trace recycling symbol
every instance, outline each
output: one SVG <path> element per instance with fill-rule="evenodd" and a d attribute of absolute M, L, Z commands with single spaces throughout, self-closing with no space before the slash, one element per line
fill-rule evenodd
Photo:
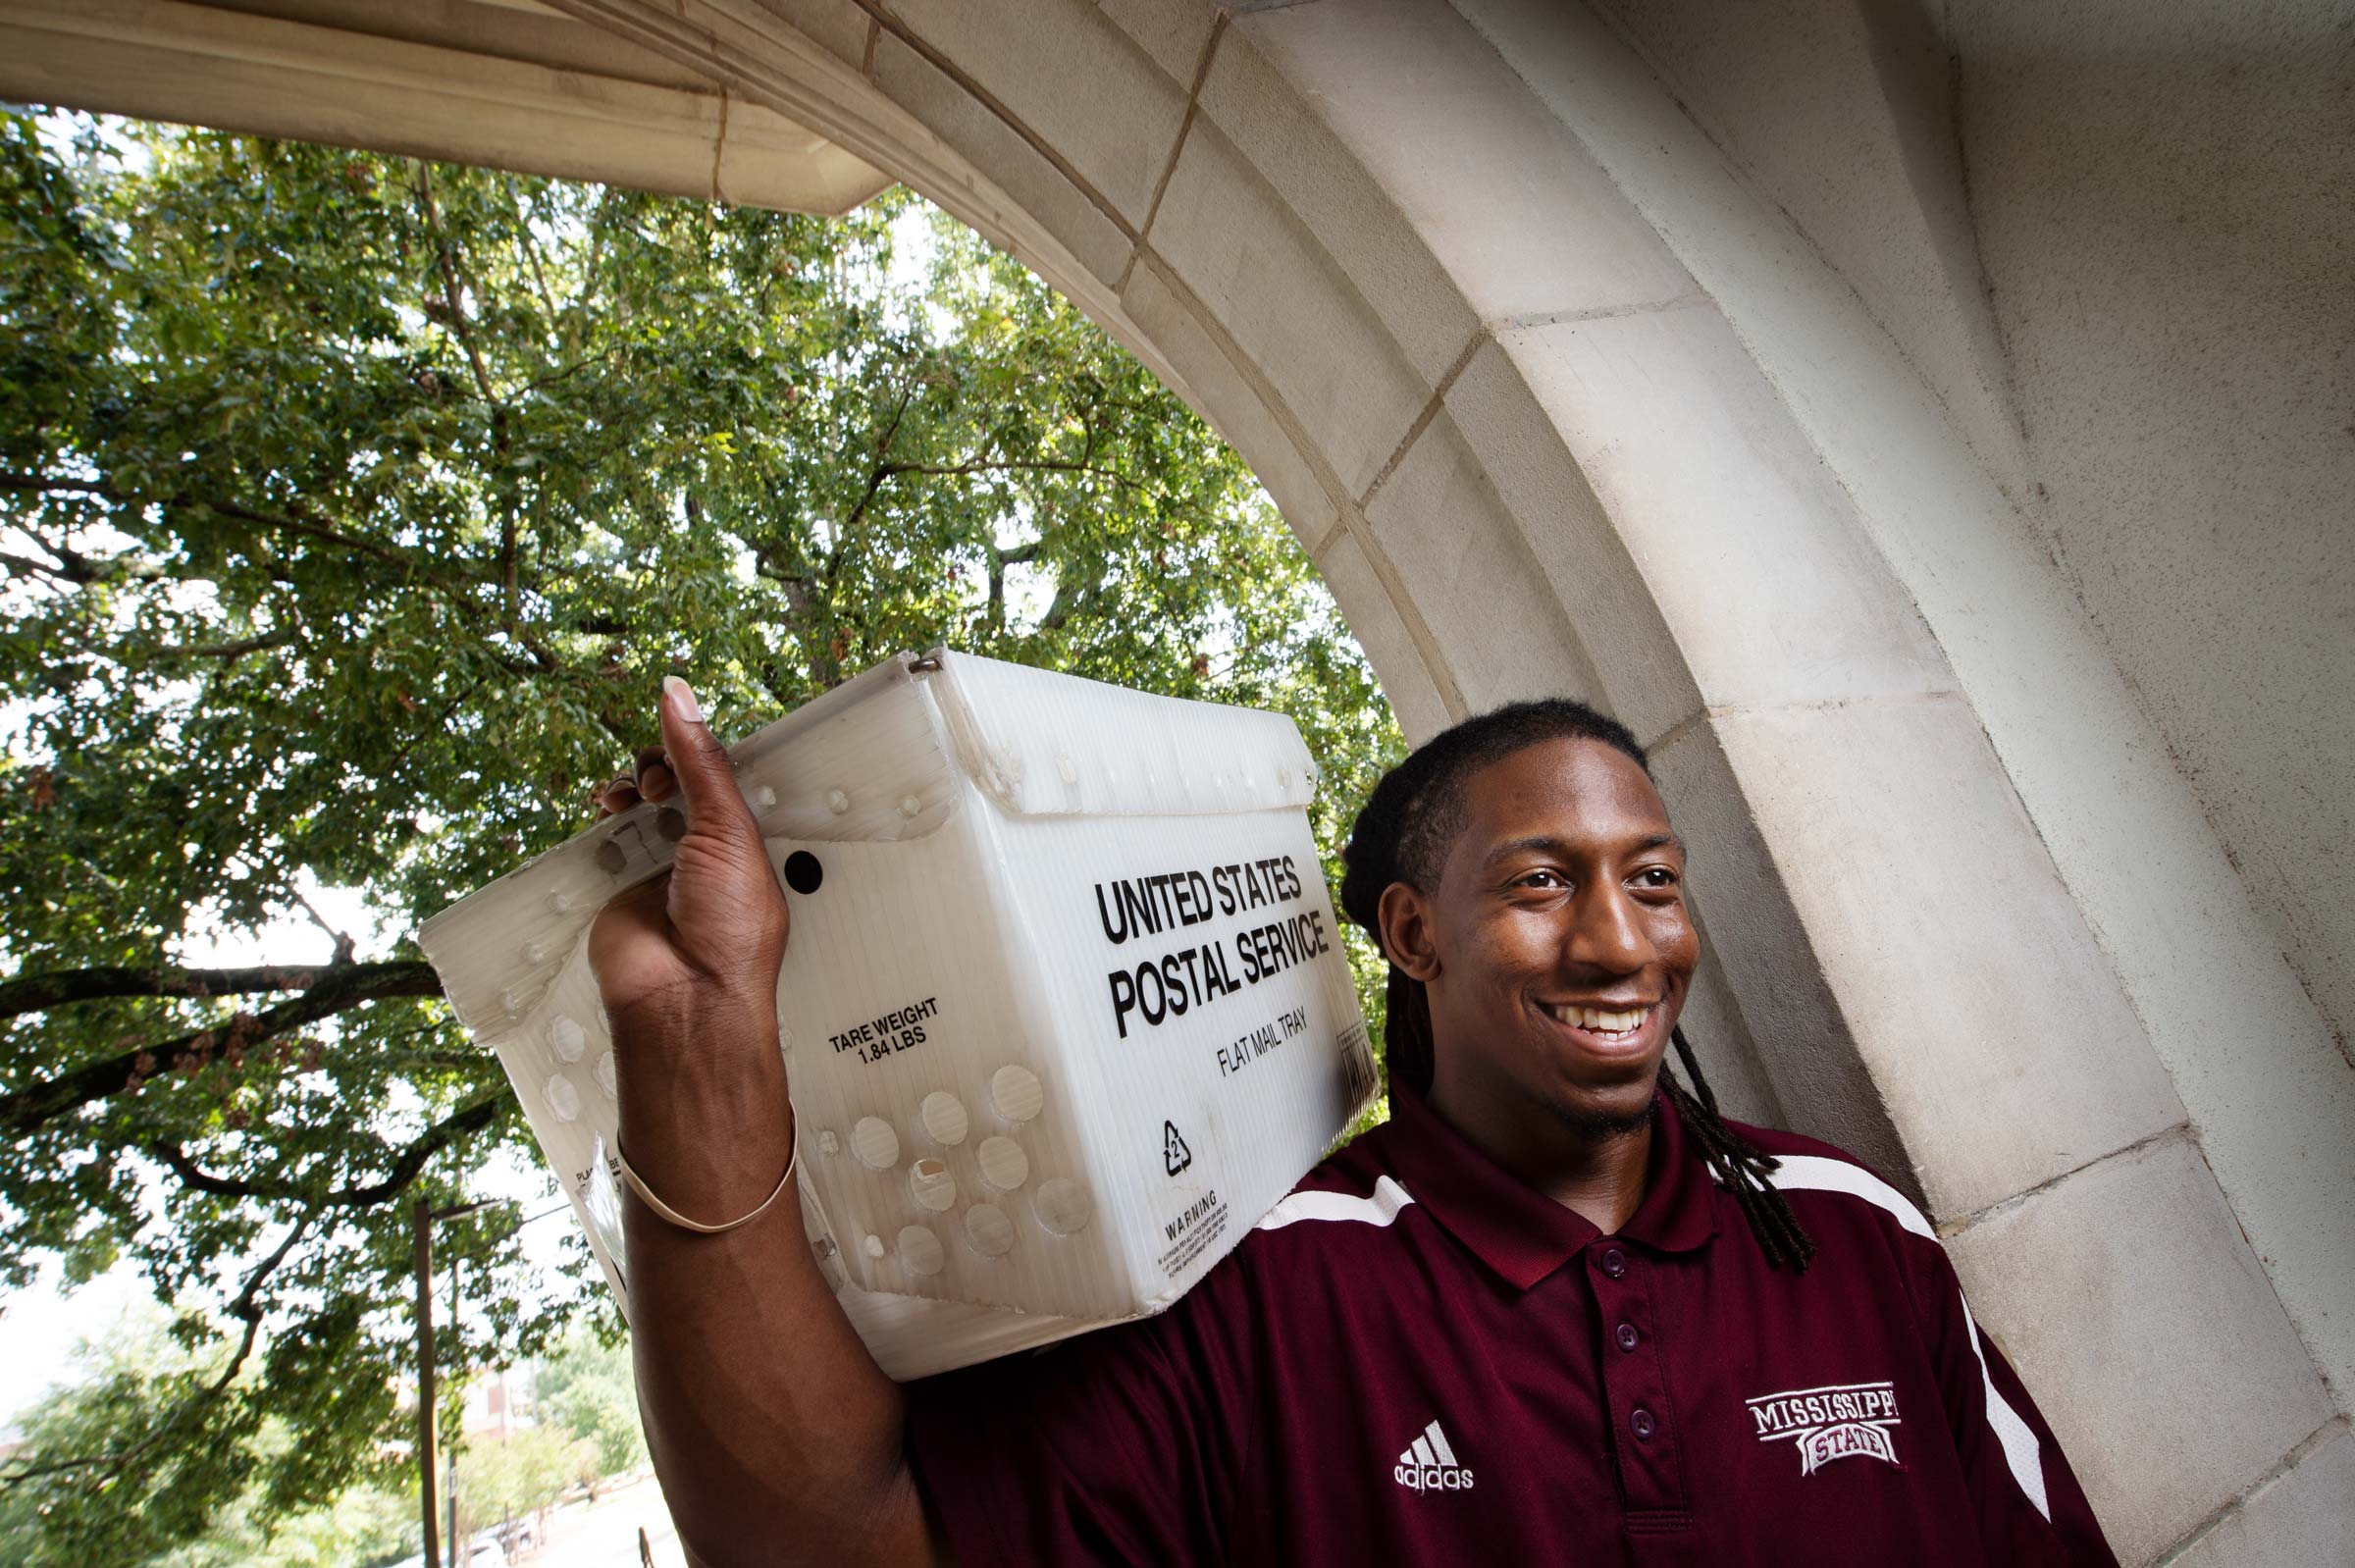
<path fill-rule="evenodd" d="M 1190 1150 L 1184 1139 L 1172 1122 L 1164 1121 L 1164 1150 L 1165 1170 L 1167 1175 L 1174 1177 L 1190 1166 L 1192 1157 Z"/>

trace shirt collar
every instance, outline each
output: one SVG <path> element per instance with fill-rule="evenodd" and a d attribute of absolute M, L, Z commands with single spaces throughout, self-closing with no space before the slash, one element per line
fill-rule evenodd
<path fill-rule="evenodd" d="M 1392 1135 L 1387 1153 L 1396 1177 L 1414 1200 L 1487 1266 L 1518 1289 L 1527 1290 L 1603 1235 L 1596 1227 L 1496 1165 L 1410 1089 L 1394 1085 L 1391 1097 Z M 1644 1199 L 1617 1238 L 1663 1252 L 1689 1252 L 1706 1243 L 1716 1232 L 1713 1182 L 1668 1097 L 1655 1096 L 1656 1117 Z"/>

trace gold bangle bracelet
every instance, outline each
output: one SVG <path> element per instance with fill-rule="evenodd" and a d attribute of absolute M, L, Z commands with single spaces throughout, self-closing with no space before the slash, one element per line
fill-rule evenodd
<path fill-rule="evenodd" d="M 662 1201 L 634 1171 L 616 1143 L 615 1158 L 625 1181 L 656 1216 L 674 1227 L 702 1234 L 718 1234 L 736 1229 L 757 1219 L 774 1204 L 794 1176 L 799 1154 L 797 1127 L 787 1166 L 774 1189 L 759 1205 L 737 1219 L 716 1225 L 705 1224 L 683 1215 Z"/>

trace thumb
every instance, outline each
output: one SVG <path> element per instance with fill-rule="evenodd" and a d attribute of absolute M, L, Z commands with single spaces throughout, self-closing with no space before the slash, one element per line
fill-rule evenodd
<path fill-rule="evenodd" d="M 757 836 L 751 812 L 738 786 L 729 759 L 703 717 L 692 688 L 677 676 L 667 676 L 662 680 L 659 716 L 667 761 L 678 781 L 695 825 L 706 830 Z"/>

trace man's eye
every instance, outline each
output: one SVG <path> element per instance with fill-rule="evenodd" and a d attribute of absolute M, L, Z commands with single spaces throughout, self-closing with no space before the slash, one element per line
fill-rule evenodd
<path fill-rule="evenodd" d="M 1549 890 L 1567 887 L 1568 882 L 1553 870 L 1537 870 L 1523 874 L 1514 885 L 1542 890 Z"/>
<path fill-rule="evenodd" d="M 1672 888 L 1678 884 L 1679 878 L 1674 870 L 1665 866 L 1649 866 L 1637 873 L 1637 880 L 1641 886 L 1651 889 Z"/>

